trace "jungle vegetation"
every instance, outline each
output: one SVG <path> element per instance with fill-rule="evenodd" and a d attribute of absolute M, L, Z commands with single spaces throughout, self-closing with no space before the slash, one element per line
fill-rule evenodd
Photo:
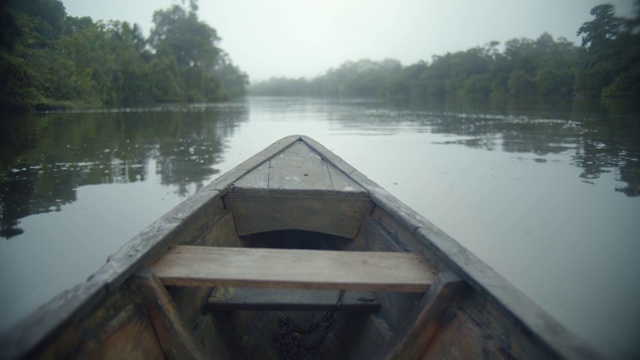
<path fill-rule="evenodd" d="M 391 59 L 380 61 L 362 60 L 355 62 L 346 62 L 336 69 L 330 69 L 324 75 L 311 79 L 275 78 L 250 86 L 249 93 L 259 95 L 321 95 L 419 99 L 434 97 L 481 97 L 490 98 L 571 97 L 576 96 L 587 97 L 640 96 L 640 0 L 636 0 L 635 15 L 631 20 L 616 16 L 614 6 L 609 4 L 598 5 L 589 12 L 594 18 L 583 24 L 577 31 L 577 35 L 582 36 L 582 46 L 577 46 L 564 38 L 555 39 L 546 32 L 535 40 L 523 38 L 508 40 L 500 50 L 500 43 L 495 41 L 467 50 L 433 57 L 430 62 L 423 61 L 404 67 L 399 61 Z"/>
<path fill-rule="evenodd" d="M 162 102 L 194 102 L 222 100 L 244 94 L 248 76 L 232 63 L 227 53 L 216 45 L 220 39 L 215 29 L 199 19 L 197 1 L 192 0 L 185 6 L 174 5 L 167 9 L 156 11 L 153 15 L 153 27 L 149 37 L 145 38 L 137 25 L 119 21 L 97 22 L 88 17 L 69 17 L 60 0 L 0 0 L 0 106 L 0 110 L 20 110 L 83 107 L 113 107 Z"/>

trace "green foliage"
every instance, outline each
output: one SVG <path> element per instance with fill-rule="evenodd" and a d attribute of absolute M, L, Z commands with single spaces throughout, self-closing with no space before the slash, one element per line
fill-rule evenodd
<path fill-rule="evenodd" d="M 2 80 L 2 85 L 0 85 L 0 110 L 11 110 L 15 109 L 22 110 L 28 109 L 41 98 L 34 86 L 34 77 L 31 71 L 25 65 L 22 59 L 0 52 L 0 77 Z"/>
<path fill-rule="evenodd" d="M 602 4 L 591 9 L 590 14 L 594 16 L 594 20 L 586 22 L 579 28 L 577 34 L 580 35 L 584 35 L 582 41 L 582 45 L 589 48 L 597 48 L 606 46 L 618 36 L 622 30 L 624 24 L 624 20 L 614 15 L 614 6 L 611 4 Z"/>
<path fill-rule="evenodd" d="M 2 27 L 0 39 L 1 71 L 4 80 L 2 86 L 2 108 L 19 110 L 35 108 L 78 106 L 125 106 L 155 102 L 180 101 L 214 101 L 244 94 L 247 77 L 240 69 L 233 65 L 224 51 L 215 45 L 220 40 L 215 30 L 197 18 L 197 3 L 192 0 L 188 10 L 176 5 L 166 10 L 157 10 L 153 17 L 155 25 L 147 41 L 138 26 L 119 21 L 95 22 L 89 17 L 68 17 L 60 0 L 34 0 L 30 1 L 0 0 Z"/>
<path fill-rule="evenodd" d="M 559 71 L 552 68 L 544 68 L 538 71 L 534 80 L 537 91 L 537 95 L 540 97 L 567 97 L 571 96 L 573 91 L 574 76 L 569 70 Z"/>
<path fill-rule="evenodd" d="M 504 53 L 498 50 L 499 42 L 491 42 L 481 47 L 476 47 L 469 50 L 432 57 L 431 63 L 421 62 L 404 67 L 397 60 L 347 62 L 337 69 L 332 69 L 323 75 L 312 80 L 300 79 L 294 80 L 279 78 L 253 85 L 250 90 L 252 94 L 273 95 L 322 95 L 420 99 L 452 96 L 480 98 L 572 96 L 575 73 L 584 52 L 563 38 L 556 40 L 546 33 L 536 40 L 514 39 L 506 42 Z"/>
<path fill-rule="evenodd" d="M 532 78 L 523 70 L 514 70 L 511 74 L 509 78 L 508 83 L 509 95 L 515 97 L 530 97 L 536 94 L 535 84 Z"/>
<path fill-rule="evenodd" d="M 64 35 L 70 36 L 87 28 L 93 25 L 93 20 L 89 17 L 83 17 L 79 18 L 77 17 L 67 16 L 65 22 Z"/>
<path fill-rule="evenodd" d="M 583 24 L 578 31 L 578 35 L 583 35 L 582 43 L 587 52 L 582 67 L 578 73 L 575 85 L 576 91 L 579 95 L 590 96 L 631 96 L 640 94 L 637 75 L 640 71 L 640 33 L 637 28 L 640 24 L 640 0 L 636 0 L 636 18 L 626 19 L 614 15 L 614 6 L 609 4 L 599 5 L 590 10 L 594 19 Z"/>
<path fill-rule="evenodd" d="M 64 6 L 61 1 L 51 0 L 8 0 L 8 9 L 14 13 L 19 27 L 23 33 L 23 45 L 30 47 L 46 47 L 56 40 L 62 33 L 66 16 L 66 12 Z"/>
<path fill-rule="evenodd" d="M 404 67 L 396 60 L 346 62 L 337 69 L 331 69 L 323 75 L 311 80 L 276 78 L 253 85 L 249 92 L 259 95 L 316 95 L 349 96 L 418 99 L 448 97 L 490 98 L 494 100 L 507 98 L 594 96 L 635 96 L 640 95 L 640 6 L 640 0 L 636 0 L 636 15 L 632 20 L 615 17 L 613 5 L 598 5 L 591 10 L 594 19 L 583 24 L 578 31 L 578 35 L 583 35 L 583 47 L 578 47 L 564 38 L 554 39 L 549 33 L 544 33 L 537 39 L 511 39 L 505 43 L 503 52 L 498 49 L 499 43 L 494 41 L 482 46 L 463 51 L 434 56 L 429 64 L 423 61 Z"/>
<path fill-rule="evenodd" d="M 174 56 L 169 53 L 158 51 L 149 64 L 150 74 L 150 84 L 152 97 L 160 102 L 177 102 L 183 100 L 183 86 L 181 82 L 177 63 Z"/>
<path fill-rule="evenodd" d="M 229 97 L 235 97 L 245 95 L 246 87 L 249 83 L 248 76 L 232 63 L 226 53 L 222 53 L 220 60 L 214 70 L 214 75 L 220 86 Z"/>
<path fill-rule="evenodd" d="M 248 82 L 247 77 L 238 67 L 234 66 L 226 53 L 216 45 L 220 40 L 215 29 L 197 19 L 197 2 L 191 1 L 189 10 L 176 5 L 166 10 L 160 10 L 155 12 L 153 17 L 154 27 L 149 38 L 149 45 L 156 50 L 155 56 L 151 63 L 151 91 L 159 101 L 172 101 L 179 100 L 195 102 L 210 101 L 243 95 Z"/>
<path fill-rule="evenodd" d="M 609 85 L 602 89 L 602 96 L 637 96 L 640 92 L 640 67 L 637 66 L 626 72 L 622 73 Z"/>
<path fill-rule="evenodd" d="M 21 31 L 14 18 L 12 14 L 8 11 L 7 6 L 8 0 L 0 0 L 0 52 L 12 52 L 15 48 L 16 43 L 21 35 Z"/>
<path fill-rule="evenodd" d="M 193 11 L 188 11 L 177 5 L 175 5 L 167 10 L 159 10 L 154 13 L 153 18 L 154 27 L 151 32 L 149 40 L 150 45 L 156 49 L 162 49 L 174 55 L 179 66 L 184 67 L 197 66 L 205 70 L 211 69 L 216 63 L 220 53 L 220 49 L 215 44 L 220 40 L 215 30 L 205 23 L 198 20 L 197 14 Z"/>
<path fill-rule="evenodd" d="M 29 51 L 29 56 L 24 60 L 29 69 L 37 69 L 34 73 L 35 88 L 44 98 L 59 102 L 69 101 L 85 97 L 91 90 L 91 86 L 90 79 L 84 78 L 79 73 L 74 62 L 62 56 L 57 52 L 51 49 L 34 49 Z"/>

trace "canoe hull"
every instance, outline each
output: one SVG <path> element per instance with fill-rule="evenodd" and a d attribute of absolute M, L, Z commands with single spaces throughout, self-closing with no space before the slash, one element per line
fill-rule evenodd
<path fill-rule="evenodd" d="M 350 301 L 373 299 L 375 306 L 330 311 L 333 320 L 321 347 L 307 352 L 309 358 L 378 359 L 436 358 L 457 359 L 482 358 L 512 358 L 523 359 L 556 358 L 595 359 L 601 356 L 574 336 L 503 278 L 450 237 L 318 143 L 307 137 L 293 136 L 281 140 L 214 181 L 143 231 L 112 256 L 103 267 L 84 283 L 62 294 L 24 320 L 0 339 L 0 358 L 223 358 L 278 358 L 278 346 L 274 341 L 274 333 L 282 326 L 280 321 L 287 317 L 304 327 L 317 323 L 333 308 L 330 300 L 310 299 L 308 294 L 291 288 L 307 288 L 311 285 L 265 285 L 288 293 L 290 304 L 282 305 L 283 300 L 270 300 L 266 307 L 248 307 L 240 301 L 227 301 L 225 308 L 216 307 L 215 297 L 234 297 L 233 288 L 252 285 L 245 282 L 221 285 L 217 272 L 196 286 L 173 286 L 162 272 L 150 270 L 162 265 L 162 260 L 181 246 L 201 246 L 215 248 L 244 248 L 252 254 L 263 254 L 257 248 L 270 248 L 278 254 L 292 248 L 325 251 L 419 254 L 435 274 L 423 281 L 428 285 L 421 289 L 366 287 L 352 289 L 369 292 Z M 309 149 L 314 155 L 314 160 L 327 169 L 317 173 L 296 164 L 302 176 L 316 174 L 322 181 L 315 182 L 312 189 L 301 189 L 299 184 L 282 184 L 267 171 L 267 183 L 274 186 L 255 185 L 256 170 L 288 151 L 295 157 Z M 293 272 L 305 266 L 303 262 L 286 270 Z M 308 343 L 319 335 L 309 335 Z"/>

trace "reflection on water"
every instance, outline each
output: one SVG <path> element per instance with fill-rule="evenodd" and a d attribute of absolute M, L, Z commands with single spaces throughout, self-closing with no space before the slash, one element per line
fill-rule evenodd
<path fill-rule="evenodd" d="M 456 142 L 471 147 L 492 150 L 498 148 L 504 152 L 531 153 L 543 156 L 549 154 L 557 154 L 569 151 L 573 153 L 574 165 L 583 169 L 580 176 L 586 181 L 598 178 L 601 174 L 616 171 L 618 180 L 624 182 L 627 186 L 615 189 L 629 196 L 640 196 L 640 170 L 637 163 L 640 158 L 640 123 L 637 118 L 629 116 L 616 119 L 601 117 L 576 121 L 571 118 L 565 119 L 556 118 L 531 120 L 527 117 L 502 117 L 465 119 L 455 115 L 444 115 L 439 117 L 437 123 L 431 124 L 433 131 L 445 134 L 453 134 L 470 137 Z"/>
<path fill-rule="evenodd" d="M 390 108 L 398 111 L 365 111 L 366 117 L 355 111 L 351 126 L 368 126 L 363 123 L 387 129 L 391 126 L 413 126 L 418 131 L 426 131 L 445 136 L 438 144 L 455 144 L 477 149 L 495 150 L 513 153 L 532 153 L 540 156 L 571 152 L 574 165 L 582 169 L 580 176 L 587 183 L 605 173 L 615 172 L 617 180 L 626 184 L 613 190 L 631 197 L 640 197 L 640 103 L 632 99 L 526 99 L 528 100 L 490 101 L 433 100 L 424 104 L 391 104 Z M 446 140 L 447 135 L 456 135 L 455 140 Z M 538 158 L 534 161 L 545 162 L 544 158 Z"/>
<path fill-rule="evenodd" d="M 156 172 L 161 176 L 162 184 L 178 185 L 180 195 L 187 195 L 186 185 L 194 183 L 202 187 L 202 180 L 218 172 L 214 167 L 222 150 L 221 138 L 228 136 L 237 121 L 247 116 L 242 105 L 227 107 L 195 107 L 176 109 L 150 109 L 146 111 L 67 113 L 10 116 L 0 122 L 0 237 L 11 238 L 22 233 L 17 220 L 33 214 L 59 210 L 62 205 L 75 201 L 77 188 L 82 185 L 145 181 L 147 161 L 156 159 Z M 396 127 L 411 126 L 417 130 L 445 135 L 440 144 L 456 144 L 478 149 L 545 155 L 571 151 L 575 165 L 583 169 L 580 175 L 585 182 L 592 181 L 604 173 L 615 172 L 617 179 L 626 185 L 614 189 L 628 196 L 640 196 L 640 125 L 638 103 L 626 100 L 565 100 L 550 101 L 536 100 L 501 102 L 473 101 L 432 101 L 426 104 L 399 104 L 383 105 L 358 101 L 339 104 L 322 102 L 323 111 L 332 112 L 338 109 L 344 126 L 361 129 L 376 128 L 392 132 Z M 276 111 L 284 111 L 293 103 L 275 101 Z M 447 140 L 446 135 L 456 135 L 455 140 Z"/>
<path fill-rule="evenodd" d="M 79 186 L 98 184 L 144 182 L 148 176 L 146 166 L 150 159 L 155 159 L 155 172 L 160 176 L 162 184 L 177 185 L 179 195 L 187 195 L 187 185 L 195 183 L 200 188 L 203 184 L 203 180 L 218 172 L 214 166 L 218 162 L 222 149 L 222 139 L 230 135 L 237 122 L 247 118 L 243 108 L 208 107 L 204 108 L 192 108 L 125 112 L 61 113 L 13 116 L 0 121 L 0 162 L 0 236 L 8 238 L 21 234 L 24 230 L 18 226 L 18 220 L 30 215 L 53 211 L 60 211 L 62 205 L 76 201 L 76 192 Z"/>

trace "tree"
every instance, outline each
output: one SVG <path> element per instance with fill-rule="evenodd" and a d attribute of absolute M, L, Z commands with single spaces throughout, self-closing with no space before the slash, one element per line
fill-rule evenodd
<path fill-rule="evenodd" d="M 248 76 L 232 63 L 227 54 L 223 52 L 220 60 L 214 71 L 215 76 L 220 84 L 221 88 L 227 95 L 232 97 L 244 95 L 246 87 L 249 83 Z"/>
<path fill-rule="evenodd" d="M 69 36 L 95 24 L 90 17 L 84 16 L 86 17 L 79 17 L 67 16 L 66 21 L 65 19 L 64 35 Z"/>
<path fill-rule="evenodd" d="M 503 98 L 508 96 L 515 97 L 533 97 L 572 96 L 576 68 L 585 52 L 562 37 L 556 41 L 549 33 L 543 33 L 537 40 L 515 39 L 507 41 L 505 52 L 498 50 L 499 43 L 495 41 L 464 51 L 433 56 L 430 64 L 423 61 L 404 67 L 396 60 L 373 61 L 364 59 L 356 62 L 349 61 L 344 63 L 337 69 L 331 69 L 323 75 L 309 81 L 292 80 L 283 78 L 273 79 L 251 87 L 251 91 L 256 94 L 271 95 L 309 94 L 322 95 L 420 99 L 450 96 Z"/>
<path fill-rule="evenodd" d="M 15 48 L 16 43 L 22 34 L 21 30 L 16 21 L 12 13 L 7 8 L 9 0 L 0 0 L 0 51 L 5 53 L 12 52 Z"/>
<path fill-rule="evenodd" d="M 167 10 L 159 10 L 154 13 L 153 18 L 154 27 L 151 32 L 149 42 L 154 49 L 167 51 L 174 55 L 179 67 L 197 66 L 206 71 L 213 69 L 217 62 L 221 51 L 216 45 L 220 40 L 215 29 L 203 22 L 199 21 L 192 1 L 192 6 L 190 12 L 176 4 Z"/>
<path fill-rule="evenodd" d="M 27 47 L 37 47 L 42 48 L 48 46 L 60 36 L 63 32 L 66 15 L 66 11 L 61 1 L 55 0 L 8 0 L 8 6 L 16 15 L 17 22 L 23 33 L 23 45 Z"/>
<path fill-rule="evenodd" d="M 527 73 L 522 70 L 514 70 L 511 74 L 508 81 L 508 87 L 509 95 L 515 97 L 530 97 L 535 95 L 536 93 L 535 83 Z"/>
<path fill-rule="evenodd" d="M 248 79 L 215 44 L 220 40 L 214 28 L 197 19 L 197 1 L 191 0 L 188 9 L 175 5 L 166 10 L 158 10 L 154 16 L 155 26 L 148 43 L 137 25 L 119 21 L 95 22 L 89 17 L 78 18 L 67 16 L 62 2 L 58 0 L 0 0 L 0 73 L 4 81 L 0 85 L 0 109 L 24 109 L 81 106 L 126 106 L 156 101 L 212 101 L 243 94 Z"/>
<path fill-rule="evenodd" d="M 583 35 L 582 43 L 586 51 L 585 61 L 577 76 L 575 86 L 579 94 L 589 96 L 627 96 L 640 94 L 639 78 L 640 72 L 640 35 L 636 30 L 640 23 L 640 1 L 636 0 L 636 18 L 628 20 L 614 15 L 614 6 L 609 4 L 599 5 L 590 10 L 594 19 L 583 24 L 578 31 L 578 35 Z"/>
<path fill-rule="evenodd" d="M 614 15 L 614 6 L 610 4 L 602 4 L 591 9 L 590 14 L 594 16 L 594 20 L 586 22 L 579 28 L 577 34 L 578 36 L 583 35 L 582 41 L 582 45 L 588 48 L 598 48 L 605 46 L 619 35 L 624 25 L 624 20 Z"/>
<path fill-rule="evenodd" d="M 192 0 L 188 9 L 175 5 L 168 9 L 156 11 L 153 17 L 154 27 L 151 32 L 148 42 L 155 51 L 152 72 L 152 92 L 161 99 L 168 99 L 175 98 L 178 92 L 183 100 L 192 101 L 209 101 L 243 94 L 248 81 L 246 75 L 233 65 L 224 51 L 216 46 L 219 40 L 216 30 L 198 19 L 197 12 L 197 2 Z M 168 69 L 172 75 L 169 83 L 156 75 L 166 74 L 158 69 Z"/>

